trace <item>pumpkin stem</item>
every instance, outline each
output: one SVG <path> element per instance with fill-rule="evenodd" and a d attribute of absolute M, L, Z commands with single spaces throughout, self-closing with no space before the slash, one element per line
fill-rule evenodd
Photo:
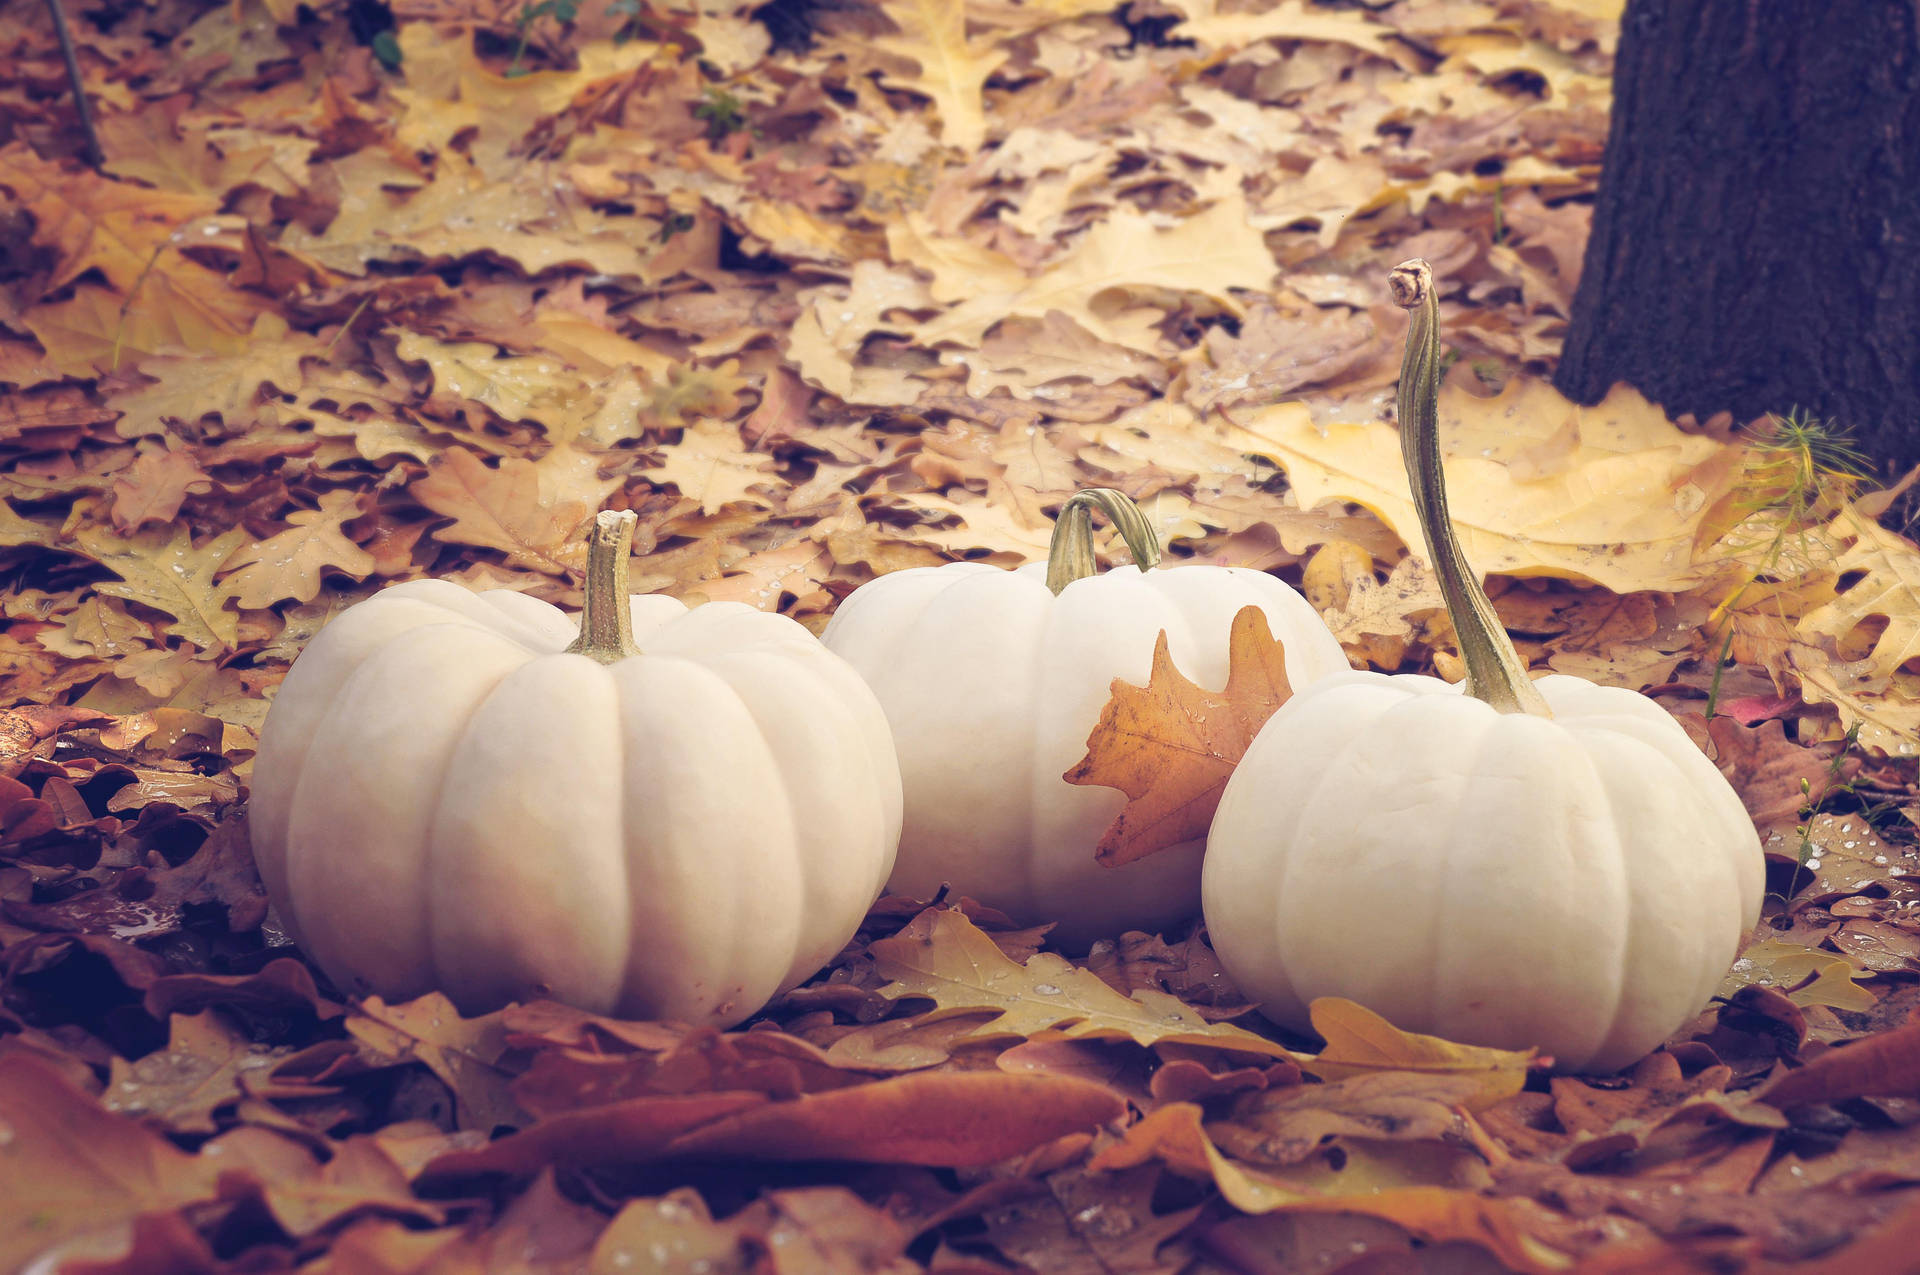
<path fill-rule="evenodd" d="M 1523 712 L 1546 717 L 1552 716 L 1459 546 L 1449 516 L 1437 428 L 1437 400 L 1440 365 L 1438 305 L 1431 268 L 1426 260 L 1417 258 L 1394 267 L 1387 280 L 1395 302 L 1410 311 L 1410 326 L 1396 401 L 1402 449 L 1418 519 L 1466 668 L 1465 691 L 1502 712 Z"/>
<path fill-rule="evenodd" d="M 1162 557 L 1157 537 L 1137 504 L 1121 491 L 1107 488 L 1088 488 L 1075 493 L 1064 504 L 1056 520 L 1048 557 L 1047 586 L 1056 596 L 1074 581 L 1097 574 L 1091 527 L 1091 507 L 1097 504 L 1114 524 L 1137 565 L 1143 571 L 1155 566 Z"/>
<path fill-rule="evenodd" d="M 629 569 L 631 543 L 637 517 L 631 510 L 598 512 L 588 538 L 588 558 L 584 586 L 584 602 L 578 638 L 565 649 L 570 653 L 581 654 L 603 664 L 612 664 L 639 654 L 633 639 L 629 599 Z"/>

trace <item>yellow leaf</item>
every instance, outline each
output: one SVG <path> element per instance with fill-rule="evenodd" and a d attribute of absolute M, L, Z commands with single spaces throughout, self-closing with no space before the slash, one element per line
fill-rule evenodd
<path fill-rule="evenodd" d="M 335 490 L 322 494 L 318 510 L 299 510 L 288 516 L 289 528 L 261 542 L 244 545 L 225 563 L 227 569 L 237 569 L 223 581 L 243 609 L 261 609 L 283 600 L 312 601 L 321 589 L 323 573 L 329 568 L 360 580 L 375 570 L 375 559 L 342 532 L 343 523 L 360 516 L 359 497 L 350 490 Z"/>
<path fill-rule="evenodd" d="M 488 467 L 472 451 L 451 446 L 438 458 L 428 475 L 414 482 L 408 492 L 426 508 L 455 520 L 451 525 L 437 528 L 432 533 L 437 539 L 498 549 L 506 554 L 510 563 L 561 575 L 580 566 L 583 554 L 576 542 L 575 530 L 594 512 L 598 502 L 580 498 L 555 497 L 542 491 L 542 469 L 521 458 L 505 458 L 496 470 Z"/>
<path fill-rule="evenodd" d="M 427 363 L 434 377 L 434 400 L 462 400 L 486 406 L 506 421 L 535 420 L 551 438 L 567 439 L 578 433 L 589 387 L 558 359 L 546 355 L 506 356 L 491 342 L 444 342 L 415 332 L 399 332 L 396 349 L 402 359 Z"/>
<path fill-rule="evenodd" d="M 1214 1144 L 1202 1124 L 1203 1111 L 1197 1104 L 1178 1102 L 1162 1105 L 1127 1130 L 1123 1141 L 1097 1152 L 1090 1165 L 1097 1170 L 1123 1169 L 1157 1160 L 1186 1175 L 1211 1179 L 1229 1204 L 1243 1213 L 1261 1214 L 1279 1211 L 1360 1213 L 1389 1220 L 1431 1242 L 1465 1241 L 1489 1250 L 1508 1270 L 1536 1275 L 1565 1270 L 1573 1265 L 1572 1259 L 1525 1232 L 1532 1201 L 1492 1198 L 1478 1192 L 1431 1185 L 1397 1186 L 1382 1190 L 1335 1190 L 1317 1194 L 1295 1180 L 1229 1159 Z"/>
<path fill-rule="evenodd" d="M 1169 0 L 1172 6 L 1187 16 L 1172 29 L 1174 38 L 1195 40 L 1202 48 L 1230 51 L 1269 39 L 1306 40 L 1347 44 L 1386 57 L 1389 29 L 1368 20 L 1359 11 L 1309 9 L 1303 0 L 1287 0 L 1263 12 L 1219 12 L 1218 0 Z"/>
<path fill-rule="evenodd" d="M 1185 678 L 1173 664 L 1164 629 L 1156 642 L 1148 685 L 1140 689 L 1114 678 L 1110 699 L 1087 741 L 1087 756 L 1062 777 L 1070 784 L 1115 787 L 1129 799 L 1102 837 L 1095 856 L 1103 863 L 1119 866 L 1206 836 L 1228 778 L 1263 724 L 1291 695 L 1282 643 L 1273 637 L 1262 610 L 1250 605 L 1234 616 L 1229 641 L 1229 677 L 1223 692 L 1211 692 Z"/>
<path fill-rule="evenodd" d="M 966 35 L 966 6 L 945 0 L 883 0 L 881 7 L 900 29 L 899 35 L 879 37 L 872 42 L 881 49 L 915 61 L 921 69 L 915 77 L 889 76 L 890 83 L 931 98 L 942 123 L 942 137 L 946 144 L 969 153 L 979 149 L 987 134 L 981 91 L 986 80 L 1009 55 L 987 43 L 969 41 Z"/>
<path fill-rule="evenodd" d="M 680 441 L 663 448 L 663 464 L 642 474 L 656 485 L 672 484 L 686 497 L 699 502 L 703 512 L 715 512 L 734 501 L 747 501 L 769 508 L 772 500 L 754 489 L 775 483 L 770 456 L 749 451 L 740 439 L 738 428 L 724 421 L 701 418 L 684 430 Z"/>
<path fill-rule="evenodd" d="M 99 270 L 129 311 L 136 306 L 173 326 L 182 345 L 199 349 L 201 333 L 230 338 L 248 333 L 256 316 L 268 307 L 264 299 L 230 288 L 223 276 L 183 256 L 175 235 L 190 223 L 216 215 L 219 206 L 209 200 L 115 182 L 90 172 L 69 172 L 42 160 L 22 144 L 0 149 L 0 187 L 10 188 L 35 219 L 34 242 L 53 251 L 56 260 L 48 288 L 58 288 L 89 270 Z"/>
<path fill-rule="evenodd" d="M 1070 1039 L 1130 1040 L 1138 1044 L 1172 1043 L 1211 1047 L 1285 1059 L 1296 1057 L 1277 1043 L 1229 1024 L 1209 1022 L 1167 993 L 1143 989 L 1129 999 L 1090 972 L 1052 953 L 1038 953 L 1023 966 L 1011 960 L 959 910 L 932 908 L 927 938 L 900 936 L 874 941 L 869 948 L 879 973 L 892 981 L 880 992 L 893 1000 L 912 996 L 932 998 L 937 1008 L 919 1017 L 923 1021 L 991 1010 L 994 1016 L 967 1035 L 979 1039 L 1057 1030 Z"/>
<path fill-rule="evenodd" d="M 1876 1006 L 1877 996 L 1853 980 L 1868 973 L 1844 955 L 1808 948 L 1798 943 L 1769 939 L 1744 949 L 1716 994 L 1730 997 L 1742 987 L 1752 985 L 1776 988 L 1801 1006 L 1824 1006 L 1864 1013 Z"/>
<path fill-rule="evenodd" d="M 1312 1025 L 1326 1043 L 1319 1055 L 1298 1059 L 1302 1069 L 1326 1081 L 1387 1071 L 1476 1076 L 1481 1083 L 1462 1104 L 1473 1110 L 1482 1109 L 1521 1091 L 1528 1068 L 1534 1064 L 1536 1051 L 1514 1051 L 1459 1044 L 1437 1037 L 1402 1031 L 1371 1010 L 1341 998 L 1321 997 L 1308 1006 Z"/>
<path fill-rule="evenodd" d="M 1853 543 L 1832 566 L 1832 573 L 1842 577 L 1858 572 L 1861 577 L 1832 600 L 1802 617 L 1795 632 L 1812 641 L 1817 634 L 1844 640 L 1862 624 L 1876 617 L 1886 621 L 1865 661 L 1881 676 L 1889 676 L 1910 660 L 1920 658 L 1920 546 L 1867 518 L 1849 511 L 1842 514 L 1828 530 L 1829 536 L 1857 536 Z"/>
<path fill-rule="evenodd" d="M 248 539 L 245 529 L 235 528 L 196 547 L 186 526 L 177 523 L 170 529 L 156 529 L 125 538 L 99 527 L 81 528 L 74 537 L 83 552 L 121 577 L 121 581 L 95 584 L 94 591 L 150 606 L 176 618 L 166 629 L 207 650 L 224 650 L 236 645 L 239 615 L 225 605 L 232 593 L 214 582 L 214 576 L 239 545 Z"/>
<path fill-rule="evenodd" d="M 1016 291 L 977 291 L 945 314 L 915 328 L 914 340 L 927 345 L 947 341 L 975 347 L 993 323 L 1014 314 L 1039 319 L 1054 309 L 1062 311 L 1096 337 L 1111 343 L 1154 352 L 1158 341 L 1143 338 L 1135 327 L 1095 313 L 1091 305 L 1105 292 L 1144 288 L 1204 295 L 1236 315 L 1241 309 L 1229 289 L 1262 289 L 1276 268 L 1261 233 L 1249 223 L 1244 202 L 1237 194 L 1166 230 L 1130 207 L 1117 208 L 1076 242 L 1061 260 Z"/>
<path fill-rule="evenodd" d="M 1703 514 L 1731 478 L 1731 467 L 1710 465 L 1726 447 L 1704 436 L 1683 434 L 1632 389 L 1620 386 L 1595 408 L 1579 408 L 1545 386 L 1515 378 L 1498 398 L 1478 399 L 1450 389 L 1442 392 L 1441 432 L 1452 518 L 1468 561 L 1481 573 L 1555 576 L 1597 583 L 1620 594 L 1646 590 L 1682 591 L 1706 579 L 1712 568 L 1694 557 L 1693 542 Z M 1334 499 L 1357 502 L 1376 513 L 1422 558 L 1426 552 L 1408 491 L 1397 429 L 1387 423 L 1315 425 L 1303 403 L 1287 403 L 1237 414 L 1285 468 L 1303 509 Z"/>

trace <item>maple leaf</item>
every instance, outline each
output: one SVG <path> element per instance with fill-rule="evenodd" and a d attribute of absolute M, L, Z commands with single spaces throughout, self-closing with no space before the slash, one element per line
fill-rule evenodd
<path fill-rule="evenodd" d="M 749 501 L 768 508 L 772 502 L 755 490 L 775 480 L 769 456 L 749 451 L 741 440 L 739 430 L 726 422 L 702 418 L 685 429 L 679 442 L 664 447 L 662 465 L 644 472 L 647 479 L 657 484 L 672 484 L 690 499 L 698 501 L 703 512 L 713 513 L 736 501 Z"/>
<path fill-rule="evenodd" d="M 987 127 L 981 100 L 985 80 L 1009 57 L 1006 51 L 968 40 L 966 33 L 966 7 L 941 0 L 883 0 L 881 7 L 900 29 L 900 34 L 875 38 L 873 45 L 918 63 L 921 72 L 915 77 L 888 76 L 893 84 L 930 97 L 941 120 L 943 140 L 949 145 L 971 153 L 986 139 Z"/>
<path fill-rule="evenodd" d="M 1250 605 L 1234 616 L 1229 641 L 1229 678 L 1222 692 L 1210 692 L 1185 678 L 1173 664 L 1164 630 L 1157 641 L 1147 686 L 1140 689 L 1115 678 L 1111 697 L 1087 741 L 1088 755 L 1062 777 L 1069 783 L 1113 787 L 1127 794 L 1128 802 L 1103 835 L 1095 857 L 1114 867 L 1138 860 L 1157 851 L 1206 837 L 1226 782 L 1263 723 L 1293 694 L 1285 672 L 1284 644 L 1272 636 L 1263 611 Z"/>
<path fill-rule="evenodd" d="M 1185 18 L 1175 25 L 1176 38 L 1192 39 L 1205 48 L 1231 49 L 1270 39 L 1309 40 L 1344 43 L 1385 57 L 1388 53 L 1387 29 L 1367 20 L 1360 12 L 1309 10 L 1303 0 L 1287 0 L 1264 12 L 1221 13 L 1216 0 L 1168 0 Z"/>
<path fill-rule="evenodd" d="M 404 360 L 425 362 L 434 374 L 434 406 L 456 405 L 462 400 L 484 405 L 509 422 L 529 419 L 537 421 L 551 438 L 571 437 L 581 429 L 580 401 L 586 397 L 588 387 L 559 360 L 545 355 L 503 356 L 495 345 L 485 342 L 448 343 L 410 331 L 397 332 L 397 352 Z"/>
<path fill-rule="evenodd" d="M 1734 475 L 1714 464 L 1730 449 L 1707 436 L 1683 433 L 1630 387 L 1618 386 L 1596 407 L 1578 407 L 1543 386 L 1522 395 L 1517 377 L 1498 398 L 1475 398 L 1448 385 L 1441 393 L 1441 430 L 1451 515 L 1467 560 L 1482 574 L 1551 575 L 1594 583 L 1621 594 L 1652 590 L 1681 591 L 1707 580 L 1712 568 L 1695 560 L 1692 543 L 1703 516 Z M 1261 450 L 1281 461 L 1302 509 L 1339 499 L 1363 504 L 1394 529 L 1415 553 L 1424 555 L 1395 427 L 1385 423 L 1317 425 L 1303 403 L 1286 403 L 1236 414 L 1239 424 L 1262 439 Z"/>
<path fill-rule="evenodd" d="M 242 609 L 261 609 L 281 600 L 312 601 L 320 591 L 324 571 L 331 568 L 359 580 L 375 571 L 375 559 L 342 532 L 343 524 L 361 515 L 359 495 L 346 489 L 322 493 L 319 510 L 298 510 L 288 516 L 289 528 L 262 542 L 240 546 L 223 566 L 232 573 L 223 582 Z"/>
<path fill-rule="evenodd" d="M 206 650 L 229 650 L 237 640 L 238 614 L 226 606 L 231 594 L 214 579 L 223 564 L 248 537 L 244 530 L 236 527 L 196 547 L 186 526 L 176 525 L 170 530 L 156 529 L 125 538 L 101 528 L 82 528 L 74 538 L 87 555 L 121 577 L 121 582 L 105 582 L 94 586 L 98 592 L 147 605 L 175 617 L 166 630 Z"/>

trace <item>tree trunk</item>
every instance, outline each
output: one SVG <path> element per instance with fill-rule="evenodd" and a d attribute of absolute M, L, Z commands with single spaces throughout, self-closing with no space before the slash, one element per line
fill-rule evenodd
<path fill-rule="evenodd" d="M 1859 446 L 1892 472 L 1920 462 L 1920 0 L 1629 0 L 1621 24 L 1611 125 L 1590 239 L 1556 386 L 1575 401 L 1594 403 L 1624 380 L 1674 415 L 1731 412 L 1741 423 L 1796 407 L 1851 428 Z"/>

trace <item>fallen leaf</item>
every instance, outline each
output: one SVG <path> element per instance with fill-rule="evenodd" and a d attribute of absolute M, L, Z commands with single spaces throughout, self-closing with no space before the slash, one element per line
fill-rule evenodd
<path fill-rule="evenodd" d="M 880 993 L 892 999 L 923 995 L 934 1000 L 938 1018 L 994 1011 L 995 1016 L 969 1033 L 974 1039 L 1030 1035 L 1047 1029 L 1077 1040 L 1129 1040 L 1141 1045 L 1160 1043 L 1195 1045 L 1289 1059 L 1295 1056 L 1270 1040 L 1229 1024 L 1210 1023 L 1172 996 L 1147 988 L 1125 997 L 1089 972 L 1052 953 L 1039 953 L 1022 965 L 1010 959 L 957 909 L 931 909 L 931 922 L 924 937 L 877 939 L 868 949 L 881 976 L 891 981 Z"/>
<path fill-rule="evenodd" d="M 136 1121 L 110 1113 L 72 1087 L 47 1064 L 18 1049 L 0 1048 L 0 1125 L 8 1135 L 0 1141 L 0 1192 L 9 1204 L 0 1214 L 0 1266 L 23 1270 L 34 1257 L 68 1239 L 213 1197 L 218 1167 L 205 1158 L 187 1155 Z"/>
<path fill-rule="evenodd" d="M 1292 693 L 1285 673 L 1283 644 L 1273 637 L 1260 609 L 1248 606 L 1235 615 L 1229 638 L 1229 677 L 1223 692 L 1210 692 L 1186 679 L 1173 665 L 1164 631 L 1156 643 L 1148 686 L 1139 689 L 1115 679 L 1111 698 L 1088 740 L 1088 756 L 1063 776 L 1067 783 L 1118 788 L 1129 801 L 1101 838 L 1095 857 L 1117 867 L 1163 849 L 1205 837 L 1228 777 L 1265 721 Z"/>
<path fill-rule="evenodd" d="M 174 618 L 166 630 L 206 650 L 221 652 L 232 648 L 238 637 L 238 614 L 225 605 L 232 597 L 230 590 L 214 581 L 221 566 L 246 539 L 246 533 L 237 527 L 196 546 L 188 527 L 176 524 L 170 530 L 154 529 L 123 538 L 103 528 L 82 528 L 74 538 L 86 554 L 121 578 L 94 586 L 99 592 L 149 606 Z"/>
<path fill-rule="evenodd" d="M 1425 1074 L 1473 1076 L 1480 1086 L 1461 1101 L 1471 1109 L 1479 1109 L 1519 1092 L 1536 1060 L 1535 1051 L 1513 1051 L 1459 1044 L 1436 1037 L 1401 1031 L 1373 1012 L 1353 1002 L 1325 996 L 1309 1005 L 1311 1024 L 1326 1044 L 1317 1055 L 1295 1057 L 1302 1069 L 1328 1082 L 1380 1072 L 1413 1072 Z"/>
<path fill-rule="evenodd" d="M 375 558 L 344 534 L 343 525 L 361 515 L 359 499 L 352 491 L 338 490 L 322 493 L 317 510 L 295 510 L 286 517 L 290 528 L 265 540 L 240 546 L 223 566 L 230 572 L 222 581 L 242 609 L 262 609 L 282 600 L 310 602 L 321 592 L 323 573 L 331 569 L 358 581 L 375 570 Z"/>
<path fill-rule="evenodd" d="M 1709 579 L 1713 567 L 1694 558 L 1693 543 L 1703 515 L 1733 475 L 1713 466 L 1726 447 L 1704 436 L 1683 434 L 1629 387 L 1619 387 L 1597 407 L 1581 408 L 1537 387 L 1522 394 L 1518 377 L 1501 397 L 1477 400 L 1448 385 L 1441 391 L 1441 446 L 1447 461 L 1449 507 L 1465 556 L 1477 572 L 1518 576 L 1551 575 L 1599 584 L 1617 593 L 1685 589 Z M 1236 412 L 1239 423 L 1265 441 L 1265 450 L 1282 464 L 1303 508 L 1334 499 L 1359 502 L 1382 518 L 1417 555 L 1426 553 L 1407 489 L 1397 430 L 1383 423 L 1317 426 L 1297 403 Z M 1515 473 L 1518 448 L 1542 444 L 1567 427 L 1575 430 L 1576 446 L 1550 473 Z M 1502 441 L 1476 446 L 1477 434 Z"/>

